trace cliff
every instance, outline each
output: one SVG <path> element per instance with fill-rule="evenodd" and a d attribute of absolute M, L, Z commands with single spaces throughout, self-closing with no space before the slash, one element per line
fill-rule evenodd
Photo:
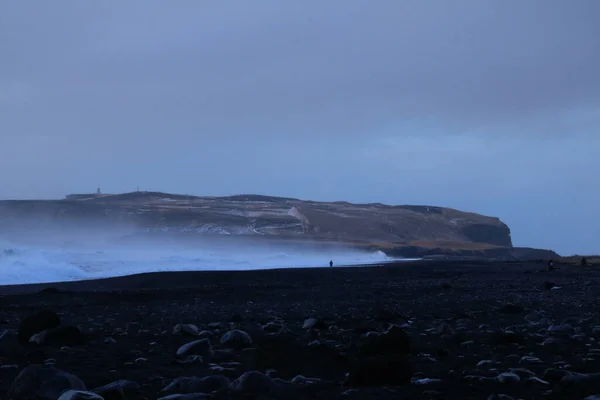
<path fill-rule="evenodd" d="M 398 253 L 400 249 L 406 249 L 406 256 L 413 252 L 410 248 L 430 248 L 419 243 L 460 243 L 495 248 L 512 248 L 510 229 L 497 218 L 447 208 L 428 206 L 368 204 L 353 204 L 345 202 L 317 202 L 288 198 L 254 195 L 242 195 L 223 197 L 199 197 L 150 192 L 135 192 L 115 195 L 71 195 L 63 200 L 16 200 L 0 202 L 0 233 L 56 231 L 57 227 L 63 230 L 99 230 L 108 229 L 125 234 L 137 234 L 153 232 L 185 233 L 194 235 L 259 237 L 344 243 L 375 247 Z"/>

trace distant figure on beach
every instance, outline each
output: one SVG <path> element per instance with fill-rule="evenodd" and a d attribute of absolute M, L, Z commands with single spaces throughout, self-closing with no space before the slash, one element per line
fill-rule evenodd
<path fill-rule="evenodd" d="M 554 264 L 553 260 L 550 260 L 548 263 L 548 269 L 549 271 L 554 270 Z"/>
<path fill-rule="evenodd" d="M 584 256 L 581 260 L 581 266 L 587 266 L 587 261 L 585 257 Z"/>
<path fill-rule="evenodd" d="M 329 263 L 330 267 L 333 267 L 333 262 L 331 259 Z"/>

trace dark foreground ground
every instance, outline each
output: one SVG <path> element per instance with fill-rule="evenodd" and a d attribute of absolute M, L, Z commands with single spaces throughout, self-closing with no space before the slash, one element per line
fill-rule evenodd
<path fill-rule="evenodd" d="M 417 262 L 377 267 L 226 272 L 169 273 L 149 274 L 99 281 L 0 288 L 0 398 L 25 399 L 27 390 L 42 390 L 54 399 L 67 386 L 79 387 L 73 377 L 70 384 L 56 380 L 42 388 L 44 372 L 29 369 L 16 380 L 17 374 L 30 364 L 46 364 L 79 377 L 89 391 L 123 379 L 133 382 L 115 384 L 116 390 L 99 389 L 106 399 L 158 399 L 172 394 L 205 393 L 192 396 L 173 396 L 168 399 L 232 398 L 237 399 L 381 399 L 415 399 L 562 398 L 581 399 L 600 392 L 600 339 L 600 271 L 567 266 L 548 273 L 543 264 L 487 264 L 443 262 Z M 44 309 L 54 310 L 61 317 L 61 325 L 78 327 L 83 337 L 67 329 L 50 331 L 43 344 L 19 344 L 17 335 L 21 320 Z M 206 338 L 211 345 L 204 341 L 177 355 L 180 346 Z M 199 330 L 189 327 L 174 334 L 176 324 L 194 324 Z M 224 335 L 234 329 L 246 332 L 253 342 L 241 333 Z"/>

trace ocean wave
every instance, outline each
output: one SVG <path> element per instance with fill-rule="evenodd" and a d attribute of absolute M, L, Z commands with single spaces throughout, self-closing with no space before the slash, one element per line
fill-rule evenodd
<path fill-rule="evenodd" d="M 336 266 L 345 265 L 358 265 L 378 263 L 391 260 L 383 252 L 379 251 L 370 253 L 352 250 L 318 251 L 273 251 L 269 249 L 247 248 L 215 249 L 162 249 L 137 247 L 127 248 L 79 248 L 74 246 L 64 247 L 38 247 L 12 246 L 7 244 L 0 253 L 0 285 L 55 282 L 114 277 L 149 272 L 219 270 L 241 270 L 310 267 L 329 267 L 329 259 L 333 260 Z"/>

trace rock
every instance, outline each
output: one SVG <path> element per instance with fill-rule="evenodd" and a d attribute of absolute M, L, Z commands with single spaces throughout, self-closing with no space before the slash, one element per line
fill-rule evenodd
<path fill-rule="evenodd" d="M 563 325 L 552 325 L 548 328 L 548 332 L 552 334 L 567 334 L 573 331 L 573 327 L 571 325 L 565 324 L 561 324 Z"/>
<path fill-rule="evenodd" d="M 511 384 L 518 383 L 522 380 L 521 379 L 517 374 L 510 372 L 500 373 L 496 378 L 496 380 L 500 383 L 507 384 Z"/>
<path fill-rule="evenodd" d="M 132 322 L 127 325 L 126 333 L 130 335 L 136 335 L 140 332 L 141 328 L 141 324 L 138 322 Z"/>
<path fill-rule="evenodd" d="M 29 341 L 32 343 L 36 343 L 40 345 L 59 346 L 71 346 L 82 345 L 85 341 L 84 336 L 78 328 L 73 326 L 60 326 L 62 327 L 53 328 L 45 330 L 32 336 Z"/>
<path fill-rule="evenodd" d="M 193 393 L 189 394 L 175 394 L 164 397 L 159 398 L 158 400 L 208 400 L 213 398 L 213 397 L 207 394 L 203 393 Z"/>
<path fill-rule="evenodd" d="M 300 375 L 298 375 L 292 379 L 291 383 L 295 384 L 306 385 L 313 385 L 321 382 L 322 381 L 318 378 L 308 378 L 304 376 Z"/>
<path fill-rule="evenodd" d="M 220 340 L 220 344 L 226 347 L 237 349 L 241 349 L 251 347 L 253 342 L 250 336 L 246 332 L 239 330 L 231 330 L 224 334 Z"/>
<path fill-rule="evenodd" d="M 278 379 L 269 377 L 269 376 L 257 371 L 250 371 L 243 374 L 237 379 L 231 383 L 230 388 L 232 391 L 249 396 L 279 396 L 284 388 L 285 382 Z"/>
<path fill-rule="evenodd" d="M 421 379 L 415 379 L 413 383 L 417 385 L 428 385 L 437 383 L 441 382 L 441 379 L 429 378 L 423 378 Z"/>
<path fill-rule="evenodd" d="M 346 384 L 351 387 L 364 387 L 388 385 L 402 385 L 410 383 L 412 375 L 412 369 L 406 357 L 402 356 L 376 356 L 365 358 L 359 361 L 348 375 Z"/>
<path fill-rule="evenodd" d="M 533 376 L 531 377 L 529 377 L 526 382 L 529 383 L 534 384 L 538 384 L 544 386 L 548 386 L 551 384 L 537 377 Z"/>
<path fill-rule="evenodd" d="M 544 282 L 544 287 L 546 290 L 550 290 L 558 286 L 554 283 L 549 281 L 545 281 L 547 282 Z"/>
<path fill-rule="evenodd" d="M 368 336 L 366 341 L 360 348 L 360 354 L 365 357 L 384 355 L 400 355 L 409 353 L 411 349 L 411 339 L 409 334 L 397 325 L 392 325 L 383 335 L 374 335 Z"/>
<path fill-rule="evenodd" d="M 531 312 L 525 316 L 525 320 L 531 323 L 537 323 L 543 319 L 544 318 L 544 314 L 537 311 L 533 311 Z"/>
<path fill-rule="evenodd" d="M 198 355 L 205 357 L 209 356 L 213 353 L 211 344 L 208 339 L 202 339 L 200 340 L 194 341 L 181 346 L 176 353 L 177 356 Z"/>
<path fill-rule="evenodd" d="M 108 384 L 94 389 L 91 391 L 101 396 L 106 400 L 119 400 L 132 399 L 138 397 L 140 392 L 141 386 L 137 383 L 132 381 L 126 380 L 120 380 Z"/>
<path fill-rule="evenodd" d="M 523 339 L 521 335 L 511 331 L 502 331 L 498 332 L 494 332 L 491 340 L 492 344 L 497 345 L 503 345 L 520 343 Z"/>
<path fill-rule="evenodd" d="M 86 391 L 76 390 L 66 390 L 57 400 L 107 400 L 102 397 L 94 393 Z"/>
<path fill-rule="evenodd" d="M 42 310 L 35 314 L 29 316 L 22 320 L 19 326 L 18 333 L 18 341 L 23 345 L 27 344 L 32 336 L 45 330 L 55 328 L 60 325 L 60 318 L 53 310 Z"/>
<path fill-rule="evenodd" d="M 523 365 L 530 365 L 543 364 L 543 363 L 539 358 L 531 356 L 524 356 L 520 359 L 519 363 Z"/>
<path fill-rule="evenodd" d="M 7 335 L 8 331 L 7 329 L 2 329 L 4 330 L 0 331 L 0 339 L 1 341 L 4 337 L 5 336 Z"/>
<path fill-rule="evenodd" d="M 163 392 L 190 394 L 191 393 L 210 393 L 216 391 L 221 391 L 225 390 L 229 387 L 230 383 L 229 379 L 224 376 L 217 375 L 200 378 L 196 377 L 184 377 L 176 378 L 173 382 L 163 389 Z"/>
<path fill-rule="evenodd" d="M 543 379 L 549 381 L 559 381 L 564 377 L 570 373 L 566 370 L 562 370 L 550 368 L 545 370 L 543 374 Z"/>
<path fill-rule="evenodd" d="M 596 395 L 592 395 L 585 398 L 584 400 L 600 400 L 600 394 Z"/>
<path fill-rule="evenodd" d="M 342 380 L 350 365 L 347 357 L 338 350 L 327 345 L 319 344 L 313 347 L 308 346 L 298 337 L 288 334 L 282 335 L 276 334 L 274 335 L 263 335 L 256 340 L 256 364 L 255 368 L 261 370 L 274 369 L 286 376 L 301 375 L 309 370 L 315 376 L 325 379 Z"/>
<path fill-rule="evenodd" d="M 191 336 L 199 336 L 200 331 L 198 327 L 196 325 L 192 324 L 176 324 L 173 330 L 173 334 L 176 335 L 180 335 L 185 334 Z"/>
<path fill-rule="evenodd" d="M 55 368 L 37 365 L 31 365 L 22 370 L 13 382 L 8 391 L 6 399 L 9 400 L 43 399 L 54 400 L 58 399 L 61 394 L 67 390 L 78 390 L 85 391 L 86 387 L 80 379 L 73 375 Z"/>
<path fill-rule="evenodd" d="M 500 314 L 501 313 L 508 314 L 520 314 L 525 312 L 525 309 L 521 306 L 512 303 L 508 303 L 504 305 L 499 309 Z"/>
<path fill-rule="evenodd" d="M 272 333 L 276 333 L 280 332 L 285 329 L 285 325 L 279 322 L 270 322 L 261 327 L 261 329 L 265 332 Z"/>
<path fill-rule="evenodd" d="M 176 358 L 175 363 L 182 364 L 188 364 L 201 363 L 203 362 L 203 358 L 202 356 L 194 355 L 190 355 L 183 359 L 177 359 Z"/>
<path fill-rule="evenodd" d="M 304 329 L 308 329 L 323 330 L 327 329 L 327 324 L 326 326 L 325 322 L 320 319 L 314 318 L 309 318 L 304 321 L 302 328 Z"/>

